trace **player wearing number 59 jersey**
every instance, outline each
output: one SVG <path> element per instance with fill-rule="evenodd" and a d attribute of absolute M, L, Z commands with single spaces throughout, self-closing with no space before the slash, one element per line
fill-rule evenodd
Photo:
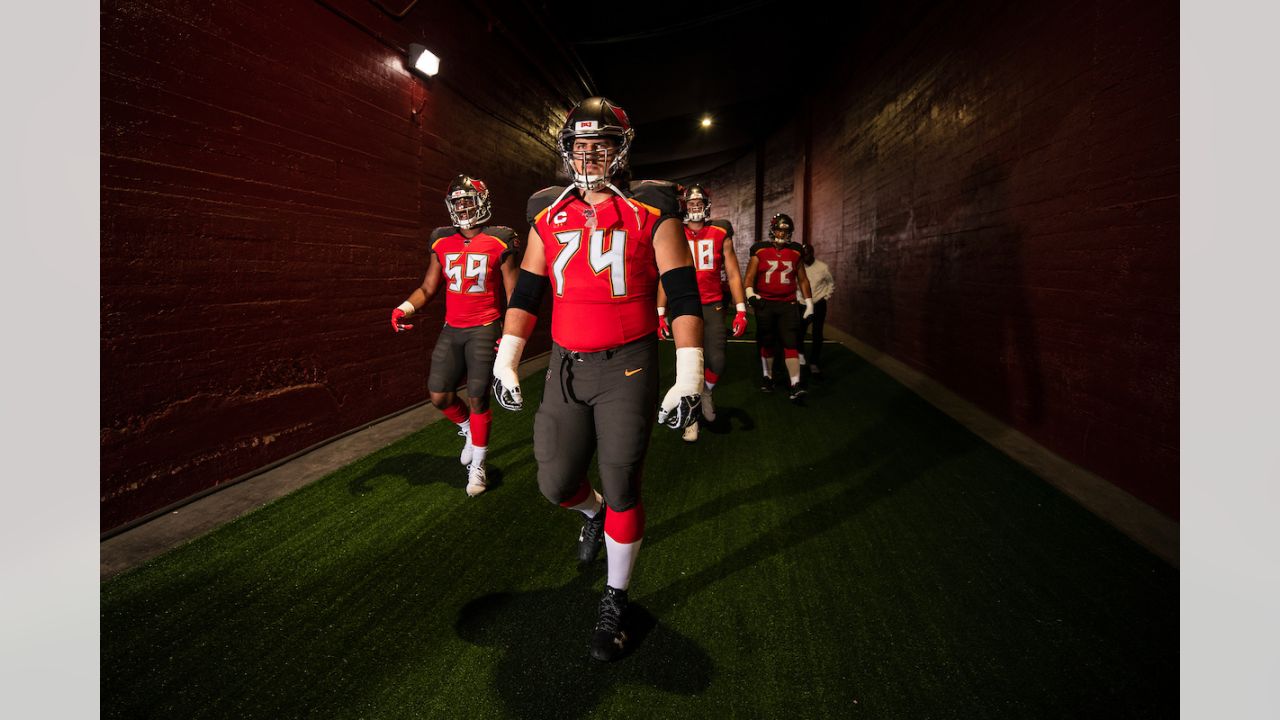
<path fill-rule="evenodd" d="M 800 319 L 796 316 L 794 304 L 798 288 L 805 301 L 804 318 L 813 313 L 812 295 L 802 260 L 802 246 L 791 241 L 794 226 L 790 216 L 780 213 L 772 218 L 770 225 L 770 242 L 757 242 L 750 248 L 751 256 L 746 272 L 746 296 L 753 304 L 757 318 L 757 333 L 764 376 L 761 389 L 772 391 L 772 351 L 775 341 L 780 338 L 791 383 L 791 400 L 798 402 L 806 392 L 800 384 L 799 346 L 798 329 Z"/>
<path fill-rule="evenodd" d="M 444 284 L 446 302 L 445 323 L 433 351 L 428 387 L 433 404 L 458 426 L 466 441 L 459 461 L 468 466 L 467 494 L 474 497 L 486 489 L 485 459 L 491 416 L 487 403 L 496 343 L 501 331 L 499 295 L 505 288 L 504 298 L 510 295 L 517 272 L 514 256 L 517 236 L 511 228 L 484 225 L 491 215 L 489 193 L 482 181 L 463 175 L 453 181 L 446 196 L 446 206 L 455 225 L 435 229 L 429 237 L 430 263 L 422 284 L 392 315 L 392 326 L 397 332 L 413 328 L 402 321 L 428 303 Z M 464 373 L 468 379 L 469 408 L 456 397 L 455 390 Z"/>

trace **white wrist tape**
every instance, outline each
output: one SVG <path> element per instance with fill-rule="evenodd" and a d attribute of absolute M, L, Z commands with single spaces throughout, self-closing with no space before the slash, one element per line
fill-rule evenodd
<path fill-rule="evenodd" d="M 662 318 L 665 314 L 665 307 L 661 306 L 657 307 L 657 315 Z"/>
<path fill-rule="evenodd" d="M 494 369 L 508 369 L 514 372 L 518 366 L 526 340 L 516 335 L 504 334 L 501 339 L 495 359 Z"/>
<path fill-rule="evenodd" d="M 415 312 L 415 308 L 410 301 L 406 300 L 398 306 L 398 309 L 402 310 L 407 318 Z"/>
<path fill-rule="evenodd" d="M 745 298 L 750 299 L 757 297 L 756 293 L 752 287 L 747 287 L 745 291 Z"/>
<path fill-rule="evenodd" d="M 676 348 L 676 379 L 672 389 L 678 391 L 680 396 L 698 395 L 702 392 L 704 381 L 704 371 L 703 348 L 699 347 Z"/>
<path fill-rule="evenodd" d="M 735 307 L 736 312 L 746 312 L 746 303 L 737 303 Z"/>

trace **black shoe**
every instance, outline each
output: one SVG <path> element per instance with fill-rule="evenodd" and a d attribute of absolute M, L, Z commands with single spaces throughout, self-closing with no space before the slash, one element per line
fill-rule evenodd
<path fill-rule="evenodd" d="M 763 377 L 761 381 L 760 388 L 761 392 L 768 393 L 774 392 L 774 380 L 769 377 Z"/>
<path fill-rule="evenodd" d="M 586 520 L 580 533 L 577 549 L 579 564 L 589 564 L 595 561 L 603 545 L 604 539 L 604 521 L 607 510 L 607 506 L 602 501 L 600 510 L 593 518 Z"/>
<path fill-rule="evenodd" d="M 799 405 L 803 403 L 803 399 L 807 392 L 805 388 L 801 385 L 796 385 L 791 390 L 789 398 L 792 402 Z"/>
<path fill-rule="evenodd" d="M 623 618 L 628 605 L 627 591 L 607 586 L 599 604 L 599 615 L 590 644 L 590 653 L 593 658 L 602 661 L 611 661 L 620 657 L 627 648 L 628 637 L 623 628 Z"/>

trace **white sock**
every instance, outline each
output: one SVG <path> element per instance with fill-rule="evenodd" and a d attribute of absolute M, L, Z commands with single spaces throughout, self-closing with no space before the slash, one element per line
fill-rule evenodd
<path fill-rule="evenodd" d="M 763 375 L 767 378 L 772 378 L 771 372 L 772 358 L 767 358 L 761 357 Z"/>
<path fill-rule="evenodd" d="M 620 543 L 614 540 L 605 533 L 605 541 L 608 567 L 607 584 L 612 587 L 622 590 L 628 589 L 631 576 L 642 539 L 636 541 L 632 543 Z"/>
<path fill-rule="evenodd" d="M 799 363 L 802 367 L 806 364 L 806 360 L 804 354 L 800 353 L 798 356 Z"/>
<path fill-rule="evenodd" d="M 800 375 L 794 375 L 790 377 L 791 386 L 796 387 L 800 382 Z"/>
<path fill-rule="evenodd" d="M 594 518 L 601 508 L 602 500 L 602 496 L 593 489 L 586 500 L 579 504 L 567 509 L 576 510 L 582 513 L 589 519 Z"/>
<path fill-rule="evenodd" d="M 477 446 L 473 446 L 472 464 L 484 464 L 486 455 L 487 447 Z"/>
<path fill-rule="evenodd" d="M 463 431 L 467 433 L 468 439 L 470 438 L 470 418 L 469 418 L 461 423 L 458 423 L 458 427 Z"/>
<path fill-rule="evenodd" d="M 710 393 L 714 388 L 716 383 L 707 381 L 704 380 L 704 384 L 706 392 Z"/>

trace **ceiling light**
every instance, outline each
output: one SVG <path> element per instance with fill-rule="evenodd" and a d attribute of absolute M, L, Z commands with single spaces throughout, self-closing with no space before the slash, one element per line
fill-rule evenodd
<path fill-rule="evenodd" d="M 701 121 L 701 126 L 706 129 L 712 125 L 712 119 L 708 116 L 704 116 Z"/>

